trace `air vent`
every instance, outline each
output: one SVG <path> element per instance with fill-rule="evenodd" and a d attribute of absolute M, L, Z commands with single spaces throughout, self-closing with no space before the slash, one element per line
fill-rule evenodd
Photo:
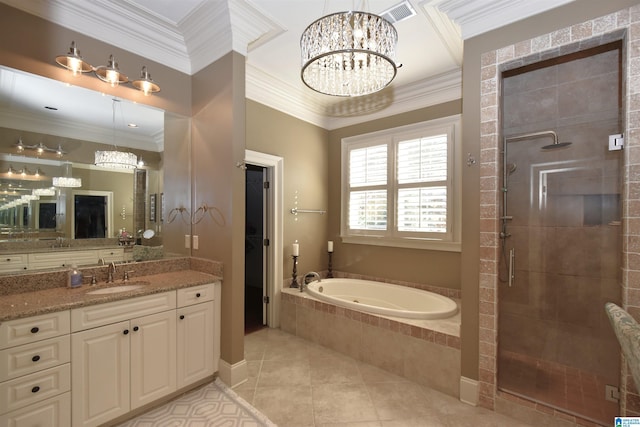
<path fill-rule="evenodd" d="M 416 15 L 415 11 L 409 2 L 410 1 L 404 1 L 396 5 L 395 5 L 381 14 L 382 17 L 387 20 L 393 24 L 407 19 L 411 17 Z"/>

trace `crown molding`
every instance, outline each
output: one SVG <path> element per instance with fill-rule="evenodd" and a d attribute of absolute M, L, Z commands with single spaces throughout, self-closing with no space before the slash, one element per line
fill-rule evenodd
<path fill-rule="evenodd" d="M 232 50 L 232 32 L 230 28 L 228 2 L 214 1 L 203 3 L 178 23 L 178 28 L 184 35 L 184 44 L 188 50 L 187 54 L 189 58 L 189 69 L 187 73 L 191 75 L 203 69 Z"/>
<path fill-rule="evenodd" d="M 462 36 L 464 40 L 526 18 L 574 1 L 574 0 L 457 0 L 430 0 L 426 3 L 444 13 L 461 27 Z"/>
<path fill-rule="evenodd" d="M 231 27 L 231 31 L 233 35 L 233 50 L 246 56 L 250 48 L 254 48 L 268 41 L 285 32 L 285 28 L 274 20 L 265 12 L 256 7 L 251 1 L 243 0 L 229 0 L 229 4 Z"/>
<path fill-rule="evenodd" d="M 302 91 L 290 84 L 275 78 L 248 64 L 246 70 L 246 98 L 268 106 L 291 116 L 329 130 L 382 118 L 462 98 L 462 74 L 460 68 L 429 78 L 397 88 L 391 87 L 372 95 L 352 98 L 335 98 L 340 100 L 328 107 L 324 107 L 318 100 L 318 95 L 309 90 Z"/>
<path fill-rule="evenodd" d="M 423 1 L 420 5 L 424 11 L 426 16 L 433 26 L 436 32 L 446 47 L 455 63 L 459 66 L 461 66 L 463 61 L 463 42 L 460 27 L 454 22 L 444 13 L 440 11 L 437 7 L 431 5 L 434 1 Z"/>

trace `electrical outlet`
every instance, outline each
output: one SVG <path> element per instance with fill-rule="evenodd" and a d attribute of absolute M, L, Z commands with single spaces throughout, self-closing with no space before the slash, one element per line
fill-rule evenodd
<path fill-rule="evenodd" d="M 197 235 L 193 235 L 192 237 L 193 239 L 192 246 L 194 250 L 198 250 L 199 248 L 199 236 Z"/>
<path fill-rule="evenodd" d="M 184 237 L 184 242 L 186 250 L 187 249 L 191 248 L 191 235 L 186 234 Z"/>

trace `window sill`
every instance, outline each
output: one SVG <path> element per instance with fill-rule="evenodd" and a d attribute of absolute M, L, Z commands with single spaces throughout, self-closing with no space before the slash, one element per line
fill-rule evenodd
<path fill-rule="evenodd" d="M 369 245 L 380 246 L 406 248 L 451 252 L 461 252 L 461 242 L 450 242 L 428 239 L 397 239 L 386 237 L 362 236 L 341 236 L 342 243 Z"/>

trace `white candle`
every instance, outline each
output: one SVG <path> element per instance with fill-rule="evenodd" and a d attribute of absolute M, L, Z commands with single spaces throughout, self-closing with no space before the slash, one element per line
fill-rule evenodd
<path fill-rule="evenodd" d="M 298 243 L 294 243 L 292 246 L 292 255 L 295 256 L 299 256 L 299 245 Z"/>
<path fill-rule="evenodd" d="M 328 241 L 328 252 L 333 252 L 333 241 Z"/>

